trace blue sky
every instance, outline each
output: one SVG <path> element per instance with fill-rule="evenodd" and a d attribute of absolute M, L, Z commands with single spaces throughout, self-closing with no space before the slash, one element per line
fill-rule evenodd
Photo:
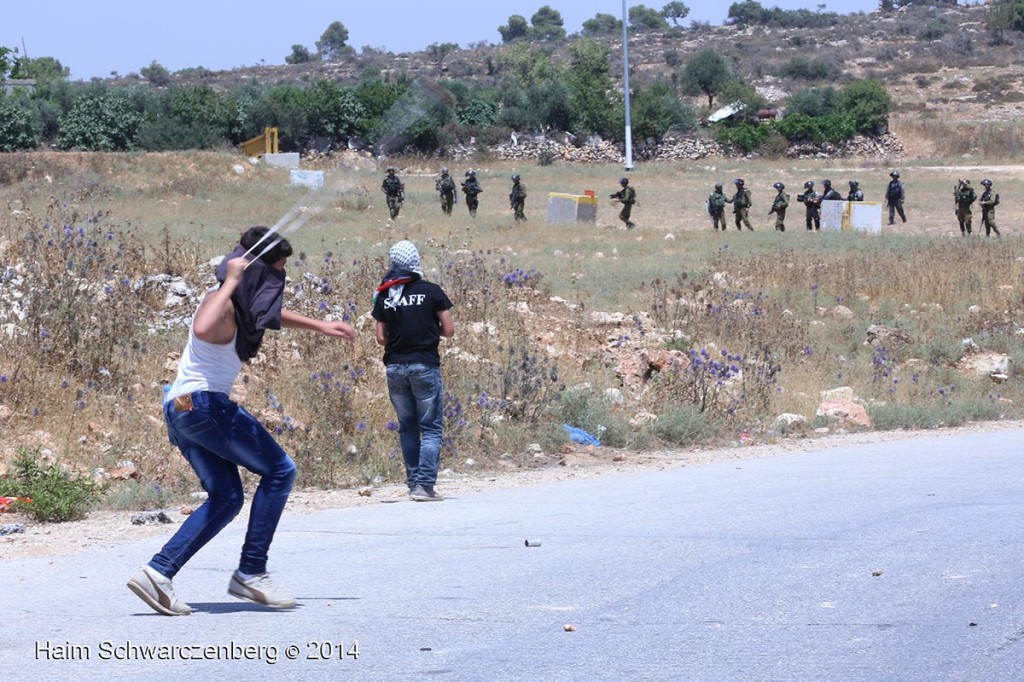
<path fill-rule="evenodd" d="M 46 3 L 6 0 L 0 13 L 0 46 L 26 48 L 29 57 L 52 56 L 71 69 L 71 79 L 78 80 L 135 72 L 155 60 L 172 71 L 199 66 L 216 71 L 261 64 L 283 64 L 294 43 L 315 50 L 315 43 L 330 23 L 339 19 L 350 32 L 349 44 L 358 49 L 367 46 L 401 52 L 420 50 L 433 43 L 452 42 L 464 47 L 478 41 L 501 42 L 496 27 L 506 24 L 510 15 L 518 14 L 528 18 L 545 3 L 561 13 L 568 33 L 579 32 L 583 21 L 600 12 L 621 16 L 622 0 L 471 0 L 460 2 L 432 2 L 425 0 L 384 0 L 376 2 L 348 2 L 309 0 L 296 2 L 191 0 L 164 3 L 121 0 L 51 0 Z M 698 20 L 720 25 L 725 19 L 732 0 L 683 0 L 692 9 L 686 21 Z M 825 0 L 825 10 L 843 14 L 876 10 L 879 0 Z M 802 0 L 760 0 L 764 7 L 816 9 L 822 3 Z M 660 9 L 668 0 L 648 0 L 647 6 Z M 626 6 L 642 4 L 632 0 Z"/>

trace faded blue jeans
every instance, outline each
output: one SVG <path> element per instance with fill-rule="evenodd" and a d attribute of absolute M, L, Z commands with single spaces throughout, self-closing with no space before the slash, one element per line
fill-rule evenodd
<path fill-rule="evenodd" d="M 182 412 L 176 410 L 173 401 L 163 406 L 170 442 L 177 446 L 198 476 L 203 489 L 209 494 L 207 500 L 193 512 L 148 565 L 171 579 L 194 554 L 220 532 L 243 509 L 244 493 L 238 467 L 242 466 L 262 477 L 252 500 L 248 526 L 238 569 L 247 574 L 265 573 L 269 549 L 296 475 L 295 464 L 260 423 L 250 414 L 222 393 L 199 391 L 192 394 L 193 410 Z"/>
<path fill-rule="evenodd" d="M 442 436 L 442 386 L 440 368 L 418 363 L 387 365 L 387 382 L 390 399 L 397 416 L 401 448 L 407 473 L 407 484 L 410 490 L 419 485 L 431 488 L 436 482 L 439 465 Z"/>

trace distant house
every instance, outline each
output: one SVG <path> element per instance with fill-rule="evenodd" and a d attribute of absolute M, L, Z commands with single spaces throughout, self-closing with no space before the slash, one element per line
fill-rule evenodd
<path fill-rule="evenodd" d="M 10 79 L 2 82 L 0 85 L 3 88 L 6 95 L 10 95 L 19 90 L 26 91 L 30 93 L 34 91 L 37 81 L 34 79 Z"/>

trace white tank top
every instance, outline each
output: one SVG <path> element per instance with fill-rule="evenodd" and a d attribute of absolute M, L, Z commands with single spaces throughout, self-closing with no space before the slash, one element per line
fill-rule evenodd
<path fill-rule="evenodd" d="M 243 365 L 235 351 L 234 339 L 228 344 L 215 344 L 203 341 L 195 336 L 192 326 L 190 324 L 188 341 L 180 358 L 176 379 L 164 397 L 164 403 L 168 402 L 179 396 L 198 391 L 204 391 L 230 394 L 235 381 Z"/>

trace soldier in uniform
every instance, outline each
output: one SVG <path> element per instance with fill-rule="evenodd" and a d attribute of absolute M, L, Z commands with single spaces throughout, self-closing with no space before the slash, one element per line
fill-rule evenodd
<path fill-rule="evenodd" d="M 708 212 L 712 220 L 714 230 L 718 231 L 720 225 L 723 232 L 727 227 L 724 215 L 724 206 L 727 200 L 723 192 L 723 182 L 717 182 L 714 187 L 714 191 L 710 195 L 707 200 Z"/>
<path fill-rule="evenodd" d="M 628 178 L 622 177 L 620 181 L 621 190 L 610 195 L 610 198 L 623 205 L 618 218 L 623 221 L 628 229 L 632 229 L 636 226 L 630 219 L 632 207 L 636 202 L 636 192 L 635 188 L 629 186 L 629 182 Z"/>
<path fill-rule="evenodd" d="M 465 195 L 467 207 L 471 216 L 475 217 L 478 206 L 478 196 L 483 190 L 479 182 L 476 177 L 476 173 L 472 169 L 465 172 L 465 179 L 461 184 L 462 190 Z"/>
<path fill-rule="evenodd" d="M 847 197 L 847 201 L 853 202 L 854 201 L 864 201 L 864 196 L 863 192 L 859 187 L 858 181 L 852 180 L 849 183 L 850 190 Z"/>
<path fill-rule="evenodd" d="M 749 219 L 749 212 L 752 204 L 751 191 L 745 188 L 745 184 L 743 179 L 735 179 L 733 182 L 736 187 L 736 191 L 733 197 L 726 200 L 733 204 L 733 208 L 735 223 L 738 230 L 742 230 L 742 226 L 745 225 L 749 231 L 754 231 Z"/>
<path fill-rule="evenodd" d="M 898 213 L 903 223 L 906 223 L 906 216 L 903 208 L 903 204 L 905 199 L 905 191 L 898 171 L 892 171 L 890 174 L 891 180 L 888 184 L 885 195 L 888 206 L 888 224 L 893 226 L 894 222 L 895 214 Z"/>
<path fill-rule="evenodd" d="M 806 229 L 809 231 L 820 231 L 820 209 L 821 196 L 814 189 L 814 181 L 808 181 L 804 183 L 805 191 L 797 197 L 798 202 L 804 203 L 806 212 Z"/>
<path fill-rule="evenodd" d="M 958 183 L 954 191 L 955 212 L 958 220 L 959 226 L 962 236 L 966 236 L 972 234 L 972 214 L 971 205 L 976 201 L 976 194 L 968 179 L 961 179 Z"/>
<path fill-rule="evenodd" d="M 827 179 L 822 180 L 823 189 L 823 193 L 819 202 L 820 207 L 820 201 L 831 200 L 835 200 L 842 201 L 843 199 L 840 193 L 832 187 L 831 180 Z"/>
<path fill-rule="evenodd" d="M 775 213 L 776 218 L 775 229 L 781 232 L 785 232 L 785 217 L 789 202 L 790 196 L 784 192 L 785 187 L 782 182 L 777 182 L 772 185 L 778 192 L 773 201 L 769 214 Z"/>
<path fill-rule="evenodd" d="M 511 176 L 512 186 L 509 197 L 510 203 L 510 207 L 513 211 L 515 221 L 527 221 L 524 210 L 527 194 L 525 186 L 521 181 L 520 175 L 516 174 Z"/>
<path fill-rule="evenodd" d="M 442 210 L 445 215 L 450 216 L 456 199 L 456 187 L 454 182 L 451 178 L 447 167 L 441 168 L 441 177 L 435 181 L 436 190 L 439 192 Z"/>
<path fill-rule="evenodd" d="M 387 167 L 387 174 L 382 183 L 381 188 L 385 194 L 391 220 L 397 219 L 404 197 L 404 185 L 396 175 L 396 169 L 392 166 Z"/>
<path fill-rule="evenodd" d="M 990 232 L 994 232 L 999 238 L 1001 235 L 995 223 L 995 208 L 999 203 L 999 195 L 992 188 L 992 181 L 989 179 L 983 179 L 980 184 L 985 188 L 978 202 L 982 210 L 982 224 L 985 229 L 986 236 L 990 236 Z"/>

